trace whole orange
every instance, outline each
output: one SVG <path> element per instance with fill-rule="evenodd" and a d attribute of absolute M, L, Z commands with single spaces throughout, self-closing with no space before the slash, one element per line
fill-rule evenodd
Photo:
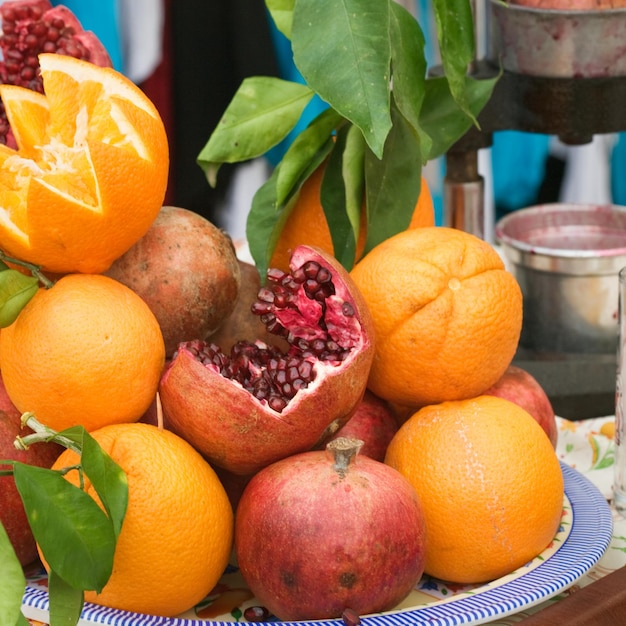
<path fill-rule="evenodd" d="M 320 190 L 324 174 L 325 162 L 303 183 L 296 201 L 282 229 L 271 259 L 269 266 L 285 271 L 289 271 L 289 261 L 291 252 L 300 244 L 305 244 L 319 247 L 328 253 L 333 255 L 333 244 L 328 224 L 320 198 Z M 413 213 L 409 228 L 415 228 L 425 226 L 433 226 L 435 222 L 433 201 L 426 180 L 422 175 L 421 182 L 421 191 Z M 365 221 L 365 204 L 361 213 L 359 236 L 356 246 L 355 260 L 361 259 L 363 253 L 367 232 Z"/>
<path fill-rule="evenodd" d="M 554 449 L 539 424 L 522 408 L 507 400 L 491 396 L 481 396 L 472 399 L 443 403 L 422 408 L 404 423 L 389 445 L 385 461 L 405 476 L 416 490 L 424 510 L 428 537 L 425 572 L 440 579 L 461 583 L 478 583 L 498 578 L 520 567 L 543 551 L 555 535 L 562 515 L 564 490 L 562 473 Z"/>
<path fill-rule="evenodd" d="M 100 594 L 91 591 L 85 592 L 85 600 L 118 609 L 169 617 L 175 616 L 189 609 L 208 595 L 221 576 L 230 558 L 234 528 L 233 512 L 226 493 L 212 468 L 191 445 L 173 433 L 147 423 L 110 425 L 90 433 L 100 445 L 126 473 L 129 492 L 128 507 L 116 547 L 112 575 Z M 52 466 L 55 470 L 78 464 L 78 454 L 66 449 Z M 84 490 L 97 500 L 97 494 L 86 478 Z M 68 472 L 66 478 L 77 485 L 79 477 L 77 472 Z"/>
<path fill-rule="evenodd" d="M 157 215 L 164 199 L 168 175 L 168 143 L 163 122 L 156 108 L 144 93 L 126 77 L 112 69 L 58 54 L 42 54 L 39 58 L 45 95 L 15 85 L 0 85 L 0 95 L 19 150 L 0 145 L 0 204 L 3 208 L 0 224 L 0 249 L 10 256 L 41 266 L 44 270 L 56 273 L 100 273 L 144 235 Z"/>
<path fill-rule="evenodd" d="M 57 431 L 80 423 L 89 431 L 108 424 L 137 421 L 148 408 L 156 393 L 165 358 L 164 342 L 158 322 L 146 303 L 129 288 L 110 278 L 101 275 L 69 274 L 60 279 L 49 289 L 40 289 L 22 310 L 13 324 L 3 329 L 0 338 L 0 357 L 4 382 L 8 395 L 19 410 L 33 412 L 39 420 Z"/>
<path fill-rule="evenodd" d="M 371 251 L 352 269 L 351 275 L 369 307 L 374 321 L 376 340 L 376 353 L 367 386 L 377 395 L 396 404 L 417 407 L 449 400 L 469 398 L 480 394 L 500 378 L 512 360 L 518 345 L 522 322 L 522 294 L 516 279 L 506 269 L 497 251 L 488 243 L 466 232 L 444 227 L 426 227 L 402 232 L 386 240 Z"/>

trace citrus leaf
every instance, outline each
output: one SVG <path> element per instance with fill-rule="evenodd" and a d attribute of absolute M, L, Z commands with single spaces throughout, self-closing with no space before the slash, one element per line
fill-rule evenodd
<path fill-rule="evenodd" d="M 425 96 L 420 115 L 421 126 L 433 141 L 427 159 L 434 159 L 446 153 L 452 145 L 462 137 L 472 126 L 472 120 L 463 114 L 450 91 L 448 81 L 443 77 L 436 77 L 427 79 Z M 473 115 L 477 116 L 487 103 L 492 93 L 498 78 L 476 80 L 470 77 L 466 77 L 466 92 L 468 96 L 468 103 Z"/>
<path fill-rule="evenodd" d="M 84 473 L 90 480 L 108 514 L 113 526 L 115 536 L 119 537 L 128 504 L 128 483 L 126 475 L 119 465 L 105 452 L 91 435 L 85 431 L 82 444 L 81 463 Z"/>
<path fill-rule="evenodd" d="M 276 184 L 277 206 L 283 205 L 292 193 L 297 182 L 301 183 L 303 174 L 307 171 L 311 172 L 311 161 L 316 160 L 321 163 L 321 159 L 317 158 L 321 150 L 326 156 L 332 147 L 332 130 L 341 123 L 343 118 L 332 109 L 326 109 L 315 118 L 296 138 L 283 157 Z"/>
<path fill-rule="evenodd" d="M 354 261 L 356 236 L 346 210 L 346 202 L 345 183 L 343 177 L 343 155 L 345 148 L 348 128 L 343 128 L 337 136 L 334 148 L 328 160 L 322 180 L 320 191 L 320 199 L 329 228 L 333 244 L 333 254 L 344 267 L 351 267 Z"/>
<path fill-rule="evenodd" d="M 287 216 L 282 216 L 277 206 L 276 184 L 280 168 L 280 163 L 274 170 L 270 176 L 259 188 L 254 195 L 252 201 L 246 224 L 246 236 L 249 246 L 250 253 L 261 277 L 261 282 L 264 282 L 269 262 L 278 237 L 274 235 L 276 230 L 280 231 Z"/>
<path fill-rule="evenodd" d="M 395 103 L 405 119 L 419 136 L 423 157 L 430 152 L 431 139 L 421 128 L 419 114 L 424 98 L 427 63 L 425 56 L 425 40 L 422 30 L 414 17 L 398 3 L 394 2 L 392 6 L 391 21 L 391 49 L 393 84 L 393 96 Z"/>
<path fill-rule="evenodd" d="M 471 108 L 466 89 L 467 84 L 465 80 L 470 63 L 474 60 L 475 48 L 475 39 L 471 4 L 465 0 L 433 0 L 433 6 L 442 63 L 451 94 L 461 110 L 470 118 L 471 122 L 477 124 L 477 120 Z"/>
<path fill-rule="evenodd" d="M 345 201 L 346 211 L 354 233 L 354 239 L 358 240 L 364 196 L 365 179 L 364 174 L 364 159 L 366 144 L 362 133 L 354 126 L 350 126 L 346 136 L 346 144 L 343 152 L 342 167 L 342 172 L 345 188 Z"/>
<path fill-rule="evenodd" d="M 0 522 L 0 581 L 3 581 L 0 585 L 0 626 L 16 626 L 21 615 L 21 606 L 26 584 L 24 573 L 3 525 Z"/>
<path fill-rule="evenodd" d="M 84 592 L 69 585 L 53 570 L 49 572 L 48 581 L 50 611 L 50 626 L 77 626 L 84 603 Z"/>
<path fill-rule="evenodd" d="M 23 502 L 31 529 L 50 567 L 70 585 L 77 589 L 90 589 L 100 592 L 111 575 L 115 545 L 115 534 L 111 522 L 91 496 L 65 479 L 59 472 L 16 462 L 14 466 L 14 480 Z"/>
<path fill-rule="evenodd" d="M 333 244 L 333 254 L 346 269 L 350 270 L 354 264 L 356 245 L 359 235 L 364 185 L 363 165 L 364 153 L 366 145 L 362 134 L 357 127 L 351 125 L 338 135 L 337 141 L 324 175 L 321 188 L 321 202 L 330 231 Z"/>
<path fill-rule="evenodd" d="M 219 166 L 223 163 L 232 163 L 244 161 L 259 157 L 283 140 L 295 126 L 315 92 L 309 87 L 302 84 L 277 78 L 259 76 L 244 79 L 207 142 L 199 154 L 196 160 L 205 173 L 210 184 L 215 187 Z"/>
<path fill-rule="evenodd" d="M 14 269 L 7 269 L 0 272 L 0 328 L 7 327 L 13 323 L 21 311 L 37 292 L 39 288 L 39 283 L 38 279 L 32 276 L 28 276 Z"/>
<path fill-rule="evenodd" d="M 266 5 L 275 24 L 278 30 L 289 39 L 291 38 L 291 26 L 295 1 L 296 0 L 266 0 Z"/>
<path fill-rule="evenodd" d="M 381 160 L 367 150 L 365 158 L 365 171 L 367 202 L 367 235 L 364 253 L 366 253 L 382 241 L 406 229 L 410 222 L 419 196 L 421 185 L 421 171 L 422 155 L 418 138 L 410 129 L 409 124 L 395 107 L 392 111 L 394 125 L 385 145 L 385 158 Z"/>
<path fill-rule="evenodd" d="M 389 39 L 390 19 L 390 0 L 296 0 L 294 9 L 291 35 L 294 63 L 309 86 L 325 101 L 343 116 L 361 129 L 369 146 L 378 157 L 382 156 L 385 139 L 391 127 L 390 108 L 390 67 L 391 55 Z"/>

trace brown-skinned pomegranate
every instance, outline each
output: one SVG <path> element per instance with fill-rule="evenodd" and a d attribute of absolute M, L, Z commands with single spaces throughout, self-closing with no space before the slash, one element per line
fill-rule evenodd
<path fill-rule="evenodd" d="M 238 506 L 235 525 L 235 550 L 241 573 L 259 603 L 281 620 L 310 620 L 338 618 L 347 609 L 359 615 L 392 609 L 408 595 L 423 573 L 427 540 L 423 512 L 415 490 L 401 474 L 389 466 L 359 454 L 360 441 L 352 438 L 340 438 L 328 444 L 326 450 L 310 451 L 284 459 L 265 468 L 254 476 L 244 490 Z"/>
<path fill-rule="evenodd" d="M 230 236 L 201 215 L 181 207 L 163 206 L 146 234 L 112 264 L 105 274 L 129 287 L 146 302 L 159 322 L 164 338 L 167 356 L 171 357 L 180 342 L 196 339 L 203 339 L 215 331 L 231 314 L 237 301 L 241 278 L 239 262 Z"/>
<path fill-rule="evenodd" d="M 199 450 L 212 463 L 237 474 L 250 474 L 277 460 L 312 448 L 349 419 L 364 393 L 373 357 L 374 343 L 371 316 L 360 293 L 343 267 L 331 256 L 316 248 L 300 245 L 291 256 L 291 275 L 271 269 L 253 308 L 271 332 L 287 340 L 290 347 L 287 352 L 261 342 L 238 342 L 227 356 L 216 345 L 201 341 L 181 343 L 163 375 L 160 390 L 165 423 Z"/>
<path fill-rule="evenodd" d="M 24 87 L 42 93 L 43 85 L 39 70 L 38 54 L 44 52 L 58 53 L 85 60 L 100 66 L 112 66 L 111 60 L 105 48 L 92 32 L 83 30 L 82 26 L 76 17 L 67 7 L 60 5 L 53 7 L 48 0 L 10 0 L 3 3 L 0 8 L 2 32 L 0 36 L 0 48 L 3 59 L 0 63 L 0 82 Z M 0 104 L 0 142 L 15 147 L 14 142 L 3 107 Z"/>

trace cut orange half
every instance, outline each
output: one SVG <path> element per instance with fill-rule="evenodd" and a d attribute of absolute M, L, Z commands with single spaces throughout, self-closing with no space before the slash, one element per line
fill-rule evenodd
<path fill-rule="evenodd" d="M 39 56 L 45 95 L 18 86 L 0 85 L 0 94 L 19 149 L 0 147 L 0 249 L 9 256 L 41 266 L 45 270 L 56 273 L 101 273 L 144 235 L 158 214 L 166 192 L 169 161 L 168 141 L 162 120 L 155 106 L 139 88 L 119 72 L 70 57 L 56 54 L 43 54 Z"/>

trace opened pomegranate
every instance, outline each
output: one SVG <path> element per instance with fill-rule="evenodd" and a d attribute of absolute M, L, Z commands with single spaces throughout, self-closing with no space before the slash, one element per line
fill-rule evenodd
<path fill-rule="evenodd" d="M 100 66 L 111 66 L 111 60 L 106 50 L 94 33 L 84 30 L 75 15 L 66 7 L 61 5 L 53 7 L 48 0 L 10 0 L 3 3 L 0 8 L 0 16 L 2 20 L 2 33 L 0 37 L 0 47 L 3 59 L 0 63 L 0 82 L 24 87 L 43 93 L 43 85 L 39 70 L 38 54 L 44 52 L 62 54 L 85 60 Z M 4 109 L 0 104 L 0 142 L 15 147 Z"/>
<path fill-rule="evenodd" d="M 338 618 L 347 609 L 359 615 L 392 609 L 408 595 L 423 573 L 427 540 L 423 512 L 415 490 L 401 474 L 389 466 L 359 454 L 360 441 L 352 438 L 340 438 L 329 443 L 326 450 L 305 452 L 282 460 L 263 469 L 252 478 L 242 494 L 237 511 L 235 527 L 235 550 L 241 574 L 258 601 L 281 620 L 308 620 Z"/>
<path fill-rule="evenodd" d="M 349 419 L 364 393 L 373 355 L 373 341 L 371 316 L 358 290 L 347 273 L 335 259 L 318 249 L 300 245 L 291 257 L 291 275 L 272 269 L 252 308 L 270 331 L 288 342 L 289 348 L 284 352 L 277 347 L 261 342 L 237 342 L 227 355 L 216 345 L 199 340 L 180 344 L 162 377 L 160 391 L 165 424 L 192 444 L 213 463 L 238 474 L 250 474 L 283 457 L 310 449 Z"/>

